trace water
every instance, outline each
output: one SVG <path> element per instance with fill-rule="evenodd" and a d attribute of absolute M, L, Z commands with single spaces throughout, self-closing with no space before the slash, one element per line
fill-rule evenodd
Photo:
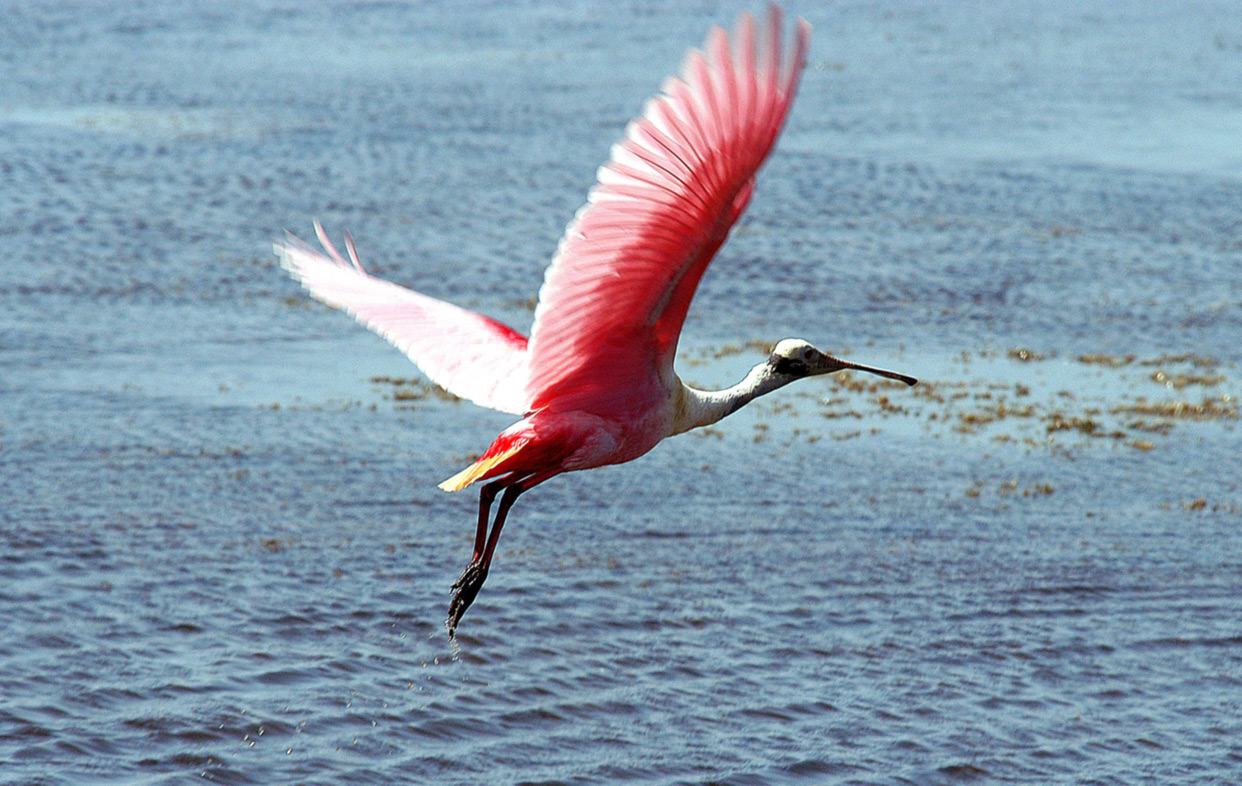
<path fill-rule="evenodd" d="M 1237 783 L 1242 777 L 1242 453 L 1237 428 L 1242 240 L 1242 45 L 1231 4 L 838 4 L 796 6 L 816 27 L 811 64 L 790 123 L 748 214 L 704 281 L 683 338 L 683 375 L 702 384 L 731 382 L 761 357 L 760 345 L 788 335 L 924 378 L 914 390 L 817 379 L 782 392 L 703 433 L 676 438 L 634 464 L 559 479 L 521 499 L 505 532 L 491 578 L 451 647 L 441 627 L 452 582 L 469 556 L 475 499 L 435 489 L 511 420 L 384 380 L 415 376 L 400 355 L 341 316 L 307 302 L 269 256 L 270 238 L 287 228 L 307 236 L 311 216 L 353 231 L 372 270 L 525 327 L 544 264 L 621 126 L 712 22 L 729 21 L 736 7 L 525 5 L 460 10 L 451 4 L 62 5 L 3 2 L 0 41 L 0 329 L 0 783 L 274 783 Z"/>

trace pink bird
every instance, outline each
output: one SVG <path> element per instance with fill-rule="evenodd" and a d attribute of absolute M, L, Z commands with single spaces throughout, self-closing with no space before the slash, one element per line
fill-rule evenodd
<path fill-rule="evenodd" d="M 718 26 L 709 33 L 703 52 L 690 50 L 677 77 L 668 79 L 615 146 L 586 202 L 570 223 L 544 278 L 529 338 L 493 319 L 368 275 L 361 266 L 352 238 L 346 233 L 347 263 L 315 221 L 315 230 L 326 255 L 291 237 L 274 247 L 284 266 L 318 300 L 344 310 L 399 348 L 437 385 L 476 404 L 523 417 L 500 434 L 478 460 L 439 485 L 451 493 L 483 480 L 472 560 L 455 584 L 446 625 L 451 636 L 486 579 L 506 516 L 519 495 L 559 474 L 630 461 L 644 455 L 665 438 L 718 421 L 754 399 L 801 378 L 853 368 L 914 385 L 914 378 L 837 359 L 798 339 L 784 339 L 735 386 L 714 392 L 684 385 L 672 367 L 680 332 L 699 279 L 753 195 L 755 173 L 768 155 L 786 119 L 804 64 L 811 26 L 799 18 L 790 54 L 782 56 L 782 12 L 772 4 L 757 46 L 754 17 L 742 14 L 731 37 Z M 490 508 L 499 494 L 501 498 L 489 530 Z"/>

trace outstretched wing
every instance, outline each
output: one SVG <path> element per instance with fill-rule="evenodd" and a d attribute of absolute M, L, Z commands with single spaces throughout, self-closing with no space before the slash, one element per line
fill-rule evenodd
<path fill-rule="evenodd" d="M 719 27 L 709 32 L 704 53 L 692 50 L 683 63 L 680 78 L 670 78 L 627 129 L 623 140 L 614 146 L 585 205 L 570 224 L 544 279 L 530 340 L 528 389 L 531 408 L 599 410 L 624 406 L 672 380 L 672 362 L 686 312 L 702 274 L 750 198 L 755 174 L 774 144 L 790 107 L 805 59 L 810 26 L 799 19 L 791 56 L 782 58 L 782 23 L 779 8 L 770 4 L 761 44 L 756 48 L 754 19 L 747 13 L 739 18 L 732 39 Z"/>
<path fill-rule="evenodd" d="M 352 265 L 339 255 L 316 220 L 315 229 L 327 255 L 292 237 L 273 246 L 285 269 L 318 300 L 344 311 L 403 351 L 430 380 L 455 395 L 485 407 L 521 415 L 529 409 L 525 387 L 527 376 L 527 338 L 498 321 L 369 275 L 360 266 L 351 237 L 345 235 Z"/>

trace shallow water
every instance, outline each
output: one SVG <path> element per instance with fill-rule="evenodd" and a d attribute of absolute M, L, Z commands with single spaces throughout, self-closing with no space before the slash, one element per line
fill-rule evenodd
<path fill-rule="evenodd" d="M 619 130 L 690 45 L 736 9 L 525 5 L 464 13 L 448 4 L 65 6 L 0 2 L 0 231 L 9 254 L 0 285 L 0 783 L 226 783 L 1237 783 L 1242 776 L 1242 452 L 1237 427 L 1242 325 L 1242 101 L 1242 45 L 1229 4 L 997 5 L 838 3 L 794 6 L 816 26 L 812 58 L 794 114 L 747 215 L 705 279 L 683 336 L 682 375 L 704 385 L 732 382 L 786 334 L 923 378 L 913 391 L 856 378 L 804 382 L 629 465 L 562 478 L 523 498 L 510 520 L 490 579 L 451 647 L 441 627 L 452 582 L 469 556 L 475 500 L 435 489 L 511 419 L 431 395 L 397 353 L 347 319 L 308 302 L 269 257 L 270 238 L 286 228 L 307 236 L 311 216 L 353 232 L 372 270 L 524 326 L 546 260 Z"/>

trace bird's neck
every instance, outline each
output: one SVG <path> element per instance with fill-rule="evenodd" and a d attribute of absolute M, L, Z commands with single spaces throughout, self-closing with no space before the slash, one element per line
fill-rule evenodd
<path fill-rule="evenodd" d="M 695 428 L 709 425 L 717 422 L 756 398 L 788 384 L 793 378 L 787 375 L 775 373 L 770 364 L 765 362 L 754 367 L 742 381 L 726 389 L 707 392 L 681 383 L 671 434 L 677 434 Z"/>

